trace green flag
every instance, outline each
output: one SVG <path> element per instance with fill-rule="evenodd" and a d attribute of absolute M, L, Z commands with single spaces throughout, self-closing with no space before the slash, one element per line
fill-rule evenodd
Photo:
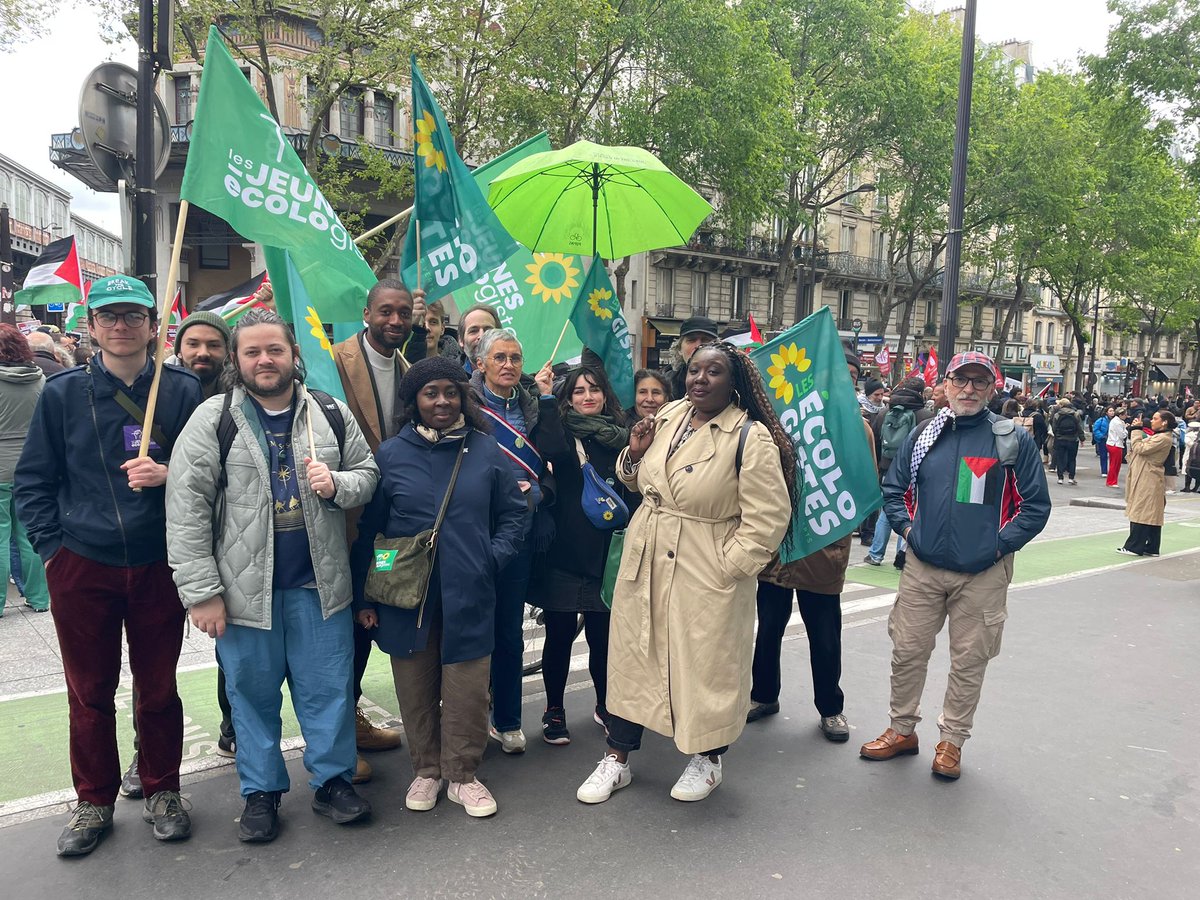
<path fill-rule="evenodd" d="M 298 267 L 289 252 L 268 249 L 266 255 L 267 267 L 275 293 L 276 308 L 280 315 L 291 321 L 304 365 L 306 385 L 325 392 L 342 401 L 346 399 L 323 320 L 310 297 Z"/>
<path fill-rule="evenodd" d="M 790 530 L 791 544 L 780 549 L 784 563 L 808 556 L 852 532 L 856 525 L 883 504 L 875 465 L 831 311 L 824 307 L 749 355 L 761 371 L 777 415 L 795 445 L 798 461 L 797 477 L 800 499 Z"/>
<path fill-rule="evenodd" d="M 509 259 L 479 280 L 453 293 L 454 304 L 460 312 L 477 303 L 486 303 L 494 307 L 502 327 L 512 328 L 520 338 L 529 371 L 535 371 L 547 361 L 559 362 L 579 356 L 583 347 L 571 328 L 566 327 L 581 286 L 582 262 L 579 257 L 555 253 L 533 253 L 518 245 L 518 250 Z"/>
<path fill-rule="evenodd" d="M 424 288 L 431 299 L 437 299 L 468 284 L 503 263 L 517 246 L 495 216 L 467 167 L 456 151 L 444 116 L 425 82 L 413 57 L 412 62 L 415 180 L 414 220 L 408 228 L 401 264 L 402 278 L 408 286 Z"/>
<path fill-rule="evenodd" d="M 491 181 L 517 162 L 533 154 L 551 150 L 552 146 L 545 131 L 508 150 L 473 170 L 472 177 L 485 197 L 489 189 Z"/>
<path fill-rule="evenodd" d="M 214 25 L 209 32 L 201 86 L 180 196 L 227 222 L 241 236 L 264 245 L 289 250 L 310 294 L 317 298 L 325 321 L 359 321 L 367 291 L 377 282 L 338 216 L 322 194 L 281 129 L 232 58 Z"/>
<path fill-rule="evenodd" d="M 631 336 L 621 306 L 602 260 L 596 255 L 577 297 L 570 317 L 575 330 L 582 343 L 600 357 L 615 394 L 624 408 L 629 409 L 633 407 L 635 391 Z"/>

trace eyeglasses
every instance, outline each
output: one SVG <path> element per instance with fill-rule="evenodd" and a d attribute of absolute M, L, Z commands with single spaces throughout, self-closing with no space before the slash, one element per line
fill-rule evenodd
<path fill-rule="evenodd" d="M 984 390 L 994 383 L 994 379 L 987 376 L 969 377 L 961 375 L 951 375 L 948 380 L 957 388 L 965 388 L 970 383 L 977 390 Z"/>
<path fill-rule="evenodd" d="M 94 313 L 94 320 L 100 325 L 107 328 L 114 327 L 120 318 L 128 327 L 137 328 L 144 324 L 149 318 L 148 313 L 136 310 L 119 313 L 101 310 Z"/>
<path fill-rule="evenodd" d="M 491 361 L 498 366 L 503 366 L 507 364 L 511 364 L 515 367 L 521 366 L 523 362 L 523 356 L 520 354 L 511 354 L 497 353 L 490 357 Z"/>

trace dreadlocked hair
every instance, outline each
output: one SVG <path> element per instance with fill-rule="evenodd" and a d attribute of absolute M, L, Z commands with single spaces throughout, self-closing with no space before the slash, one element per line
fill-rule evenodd
<path fill-rule="evenodd" d="M 725 356 L 730 366 L 734 391 L 732 402 L 747 412 L 749 418 L 766 426 L 779 450 L 782 468 L 789 495 L 791 509 L 794 518 L 799 500 L 797 481 L 797 460 L 793 442 L 781 425 L 768 396 L 759 370 L 742 349 L 728 342 L 718 340 L 701 345 L 694 353 L 692 359 L 702 351 L 715 350 Z"/>

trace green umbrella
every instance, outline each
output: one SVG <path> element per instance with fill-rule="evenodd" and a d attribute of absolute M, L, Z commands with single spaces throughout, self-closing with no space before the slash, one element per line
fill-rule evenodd
<path fill-rule="evenodd" d="M 712 206 L 648 151 L 632 147 L 610 147 L 581 140 L 566 148 L 531 155 L 513 165 L 492 181 L 488 201 L 509 233 L 530 250 L 579 254 L 597 254 L 611 261 L 638 252 L 685 244 L 702 221 L 712 212 Z"/>

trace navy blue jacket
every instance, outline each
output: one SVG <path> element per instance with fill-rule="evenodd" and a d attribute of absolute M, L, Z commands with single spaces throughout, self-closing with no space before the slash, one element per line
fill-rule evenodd
<path fill-rule="evenodd" d="M 1039 452 L 1027 430 L 1017 427 L 1018 455 L 1015 465 L 1002 471 L 990 422 L 1002 418 L 985 410 L 972 416 L 952 418 L 920 465 L 916 485 L 911 484 L 911 451 L 921 429 L 914 429 L 903 443 L 883 481 L 884 511 L 893 529 L 902 535 L 910 525 L 909 548 L 921 561 L 943 569 L 971 574 L 987 570 L 1002 556 L 1017 551 L 1041 532 L 1048 521 L 1051 505 Z"/>
<path fill-rule="evenodd" d="M 46 562 L 62 546 L 93 561 L 112 566 L 137 567 L 166 559 L 165 486 L 133 492 L 121 464 L 137 456 L 140 426 L 115 398 L 120 387 L 145 411 L 155 368 L 151 360 L 128 388 L 105 368 L 99 353 L 88 366 L 74 368 L 48 378 L 33 417 L 14 478 L 14 496 L 17 513 L 39 555 Z M 168 463 L 172 446 L 192 413 L 203 400 L 201 383 L 195 374 L 176 366 L 163 366 L 154 424 L 164 435 L 166 446 L 152 448 L 148 454 L 158 463 Z"/>
<path fill-rule="evenodd" d="M 358 537 L 351 548 L 351 569 L 354 592 L 354 610 L 376 609 L 380 625 L 370 633 L 385 653 L 403 657 L 426 648 L 431 622 L 442 617 L 442 665 L 482 658 L 493 653 L 495 625 L 495 574 L 516 555 L 522 538 L 528 506 L 507 461 L 492 436 L 471 430 L 458 479 L 439 536 L 436 562 L 420 630 L 417 626 L 418 612 L 369 603 L 363 594 L 377 533 L 387 537 L 413 536 L 432 528 L 452 472 L 461 441 L 446 438 L 433 445 L 418 434 L 410 422 L 396 436 L 383 442 L 375 455 L 382 478 L 360 520 Z"/>

